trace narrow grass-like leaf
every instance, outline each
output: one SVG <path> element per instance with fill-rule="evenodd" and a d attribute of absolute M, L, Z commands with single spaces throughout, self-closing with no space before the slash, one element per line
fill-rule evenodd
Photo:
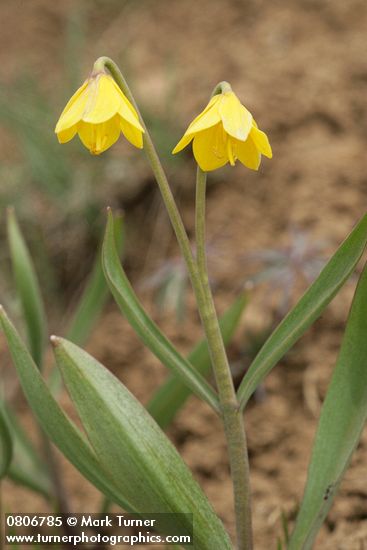
<path fill-rule="evenodd" d="M 126 511 L 135 512 L 135 510 L 116 490 L 113 482 L 100 464 L 85 437 L 70 419 L 66 415 L 50 392 L 40 373 L 14 327 L 5 313 L 4 309 L 0 305 L 0 322 L 6 337 L 15 367 L 24 393 L 40 425 L 51 440 L 74 466 L 96 487 L 113 501 L 121 505 Z"/>
<path fill-rule="evenodd" d="M 351 308 L 337 363 L 322 408 L 309 467 L 308 476 L 304 495 L 289 546 L 289 550 L 311 549 L 315 538 L 330 508 L 344 473 L 350 462 L 352 454 L 356 447 L 367 418 L 367 340 L 366 336 L 367 318 L 367 265 L 360 277 Z"/>
<path fill-rule="evenodd" d="M 200 373 L 195 370 L 188 360 L 183 357 L 169 340 L 165 336 L 145 311 L 134 292 L 125 274 L 116 250 L 114 234 L 113 217 L 112 213 L 109 209 L 106 230 L 102 253 L 104 272 L 111 291 L 121 310 L 142 341 L 162 362 L 168 368 L 172 369 L 194 393 L 206 401 L 214 410 L 219 411 L 219 405 L 217 396 L 214 390 Z"/>
<path fill-rule="evenodd" d="M 346 239 L 326 265 L 317 278 L 296 305 L 281 322 L 265 343 L 249 368 L 238 390 L 238 396 L 241 408 L 245 406 L 253 392 L 275 365 L 305 332 L 309 327 L 320 315 L 352 273 L 366 246 L 367 240 L 367 215 L 365 215 Z"/>
<path fill-rule="evenodd" d="M 14 210 L 10 208 L 8 210 L 7 223 L 8 237 L 13 271 L 17 290 L 20 298 L 27 331 L 29 345 L 32 356 L 39 368 L 41 367 L 46 331 L 46 319 L 43 302 L 38 281 L 32 260 L 17 221 Z"/>
<path fill-rule="evenodd" d="M 103 271 L 101 257 L 101 250 L 98 251 L 92 271 L 78 304 L 77 305 L 67 332 L 67 338 L 77 344 L 82 345 L 85 341 L 96 323 L 106 302 L 109 295 L 109 289 Z M 120 258 L 123 251 L 125 234 L 124 231 L 123 216 L 119 213 L 114 219 L 114 232 L 117 252 Z M 55 365 L 49 376 L 48 385 L 55 396 L 62 386 L 61 376 L 59 371 Z"/>
<path fill-rule="evenodd" d="M 109 294 L 109 289 L 103 271 L 100 250 L 96 258 L 92 271 L 75 311 L 67 332 L 67 338 L 79 345 L 83 344 L 93 327 L 105 304 Z M 114 229 L 115 241 L 117 253 L 120 257 L 123 249 L 125 236 L 124 231 L 123 217 L 121 214 L 114 217 Z"/>
<path fill-rule="evenodd" d="M 46 498 L 50 500 L 53 496 L 52 491 L 52 484 L 46 466 L 37 453 L 18 421 L 16 416 L 12 410 L 7 405 L 6 412 L 13 441 L 13 457 L 7 475 L 13 481 L 41 494 Z"/>
<path fill-rule="evenodd" d="M 171 422 L 191 394 L 190 389 L 182 383 L 181 379 L 176 376 L 171 374 L 167 379 L 157 390 L 153 396 L 147 407 L 148 410 L 161 428 L 165 429 Z M 242 294 L 231 306 L 224 314 L 220 320 L 220 326 L 225 346 L 230 342 L 237 327 L 247 302 L 247 294 Z M 202 339 L 195 347 L 189 355 L 188 359 L 198 372 L 205 376 L 211 371 L 211 361 L 206 340 Z"/>
<path fill-rule="evenodd" d="M 0 402 L 0 480 L 6 475 L 10 465 L 12 459 L 13 451 L 13 443 L 12 438 L 10 433 L 9 424 L 5 409 Z"/>
<path fill-rule="evenodd" d="M 142 515 L 152 513 L 185 514 L 194 514 L 194 532 L 195 546 L 196 550 L 230 549 L 231 545 L 227 534 L 204 494 L 175 448 L 141 404 L 116 377 L 87 353 L 70 342 L 54 337 L 55 356 L 66 385 L 97 456 L 105 470 L 109 472 L 117 487 Z M 184 534 L 191 530 L 186 516 L 169 517 L 169 528 L 173 527 Z"/>
<path fill-rule="evenodd" d="M 29 462 L 27 455 L 22 455 L 16 454 L 12 462 L 6 475 L 15 483 L 43 496 L 48 500 L 53 499 L 52 487 L 50 485 L 49 480 L 46 475 L 46 466 L 43 470 L 34 468 L 34 464 Z"/>

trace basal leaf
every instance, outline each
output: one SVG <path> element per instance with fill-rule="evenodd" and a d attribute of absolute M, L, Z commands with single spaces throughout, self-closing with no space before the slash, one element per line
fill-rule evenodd
<path fill-rule="evenodd" d="M 20 425 L 13 411 L 7 405 L 6 412 L 13 441 L 13 457 L 7 474 L 9 478 L 15 482 L 41 494 L 48 499 L 53 498 L 53 494 L 52 484 L 45 464 L 38 455 L 23 429 Z"/>
<path fill-rule="evenodd" d="M 296 305 L 281 322 L 265 343 L 249 368 L 238 390 L 238 396 L 242 409 L 246 404 L 257 387 L 276 364 L 321 314 L 354 270 L 366 246 L 367 240 L 367 215 L 365 215 L 332 257 L 316 279 Z"/>
<path fill-rule="evenodd" d="M 174 346 L 165 336 L 145 311 L 134 292 L 125 274 L 116 250 L 114 232 L 112 211 L 109 211 L 105 236 L 102 253 L 104 272 L 111 291 L 121 310 L 142 341 L 162 362 L 168 368 L 172 369 L 194 393 L 206 401 L 214 410 L 219 411 L 219 405 L 217 396 L 213 389 L 208 383 L 177 350 Z"/>
<path fill-rule="evenodd" d="M 10 433 L 9 424 L 5 409 L 0 402 L 0 480 L 6 475 L 10 465 L 12 459 L 13 449 L 13 443 L 12 438 Z"/>
<path fill-rule="evenodd" d="M 97 456 L 104 469 L 109 472 L 117 488 L 141 515 L 152 513 L 194 514 L 194 537 L 196 550 L 230 549 L 231 545 L 227 533 L 189 470 L 172 444 L 145 409 L 117 378 L 91 356 L 70 342 L 54 337 L 55 355 L 66 385 Z M 174 527 L 185 534 L 190 531 L 191 524 L 187 522 L 187 517 L 182 515 L 170 518 L 170 528 Z"/>
<path fill-rule="evenodd" d="M 13 271 L 17 290 L 20 298 L 27 330 L 28 340 L 32 356 L 39 368 L 41 367 L 46 331 L 46 319 L 43 302 L 37 277 L 31 257 L 20 229 L 13 209 L 8 209 L 7 223 L 8 237 Z"/>
<path fill-rule="evenodd" d="M 103 272 L 101 256 L 101 250 L 98 250 L 92 271 L 88 279 L 82 294 L 73 314 L 67 333 L 67 338 L 77 344 L 82 345 L 85 341 L 95 325 L 100 315 L 109 295 L 109 289 Z M 124 245 L 124 232 L 123 217 L 121 214 L 114 217 L 114 232 L 117 252 L 120 258 Z M 59 370 L 55 366 L 52 370 L 49 377 L 48 385 L 54 395 L 61 389 L 62 383 Z"/>
<path fill-rule="evenodd" d="M 14 327 L 5 313 L 4 309 L 0 305 L 0 323 L 5 334 L 12 357 L 24 393 L 33 412 L 42 428 L 51 440 L 74 466 L 94 485 L 109 498 L 120 505 L 127 511 L 134 512 L 134 508 L 116 491 L 115 487 L 108 474 L 99 463 L 93 451 L 84 436 L 66 415 L 52 395 L 30 355 L 20 338 Z"/>
<path fill-rule="evenodd" d="M 311 549 L 315 538 L 330 508 L 344 473 L 350 462 L 352 454 L 356 447 L 367 418 L 367 340 L 366 336 L 367 324 L 367 267 L 365 267 L 358 284 L 350 312 L 337 363 L 322 408 L 312 453 L 304 496 L 289 546 L 289 550 Z"/>
<path fill-rule="evenodd" d="M 109 289 L 103 271 L 100 250 L 96 258 L 91 274 L 88 280 L 79 302 L 76 307 L 74 314 L 67 332 L 67 338 L 79 345 L 83 344 L 100 314 L 109 294 Z M 124 243 L 124 233 L 123 218 L 121 214 L 114 217 L 114 230 L 116 249 L 120 258 Z"/>

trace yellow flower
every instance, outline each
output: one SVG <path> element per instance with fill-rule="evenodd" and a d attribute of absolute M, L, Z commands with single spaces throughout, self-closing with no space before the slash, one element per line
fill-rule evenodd
<path fill-rule="evenodd" d="M 64 143 L 69 141 L 78 133 L 80 139 L 92 154 L 98 155 L 106 150 L 116 142 L 122 132 L 129 142 L 139 148 L 143 148 L 143 136 L 144 130 L 139 121 L 137 112 L 110 75 L 104 72 L 98 72 L 90 77 L 75 93 L 67 104 L 59 119 L 55 129 L 59 142 Z"/>
<path fill-rule="evenodd" d="M 233 166 L 237 159 L 250 169 L 257 170 L 260 164 L 262 154 L 271 159 L 272 151 L 266 134 L 259 130 L 250 112 L 242 105 L 228 84 L 224 92 L 213 96 L 207 106 L 194 120 L 190 125 L 182 138 L 173 150 L 173 154 L 179 152 L 193 140 L 193 152 L 197 163 L 203 171 L 211 171 L 223 166 L 229 162 Z"/>

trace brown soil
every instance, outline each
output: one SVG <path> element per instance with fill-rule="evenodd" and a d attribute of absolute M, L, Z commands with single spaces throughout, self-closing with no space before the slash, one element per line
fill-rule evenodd
<path fill-rule="evenodd" d="M 227 0 L 131 3 L 108 3 L 111 14 L 102 14 L 102 2 L 96 2 L 90 12 L 89 44 L 86 71 L 95 57 L 107 53 L 118 60 L 127 58 L 138 95 L 151 108 L 163 113 L 168 81 L 167 65 L 174 66 L 175 92 L 173 108 L 182 131 L 206 101 L 212 87 L 220 80 L 227 79 L 270 137 L 274 153 L 273 161 L 264 161 L 259 173 L 251 173 L 240 165 L 214 174 L 208 196 L 208 235 L 215 235 L 221 252 L 212 257 L 218 309 L 223 311 L 248 275 L 242 256 L 253 249 L 278 248 L 288 242 L 291 224 L 309 232 L 315 242 L 327 241 L 330 254 L 365 211 L 367 188 L 365 153 L 367 140 L 366 121 L 367 70 L 365 64 L 367 5 L 361 0 L 325 2 L 279 0 L 275 2 Z M 245 415 L 250 451 L 255 538 L 258 550 L 275 549 L 281 526 L 280 517 L 283 511 L 292 522 L 302 495 L 319 409 L 335 361 L 353 289 L 349 284 L 299 344 L 266 379 L 264 399 L 251 402 Z M 219 421 L 203 404 L 192 398 L 175 422 L 169 433 L 228 528 L 233 533 L 232 495 L 224 439 Z M 0 35 L 0 41 L 13 46 L 1 55 L 0 69 L 10 82 L 20 50 L 14 38 L 23 28 L 22 44 L 32 44 L 25 56 L 41 75 L 45 60 L 56 59 L 54 74 L 44 76 L 45 86 L 60 82 L 58 41 L 52 35 L 63 26 L 71 2 L 56 5 L 37 0 L 29 4 L 18 1 L 0 5 L 0 18 L 10 36 Z M 164 375 L 163 367 L 143 348 L 112 304 L 88 343 L 88 350 L 116 373 L 138 398 L 145 402 Z M 328 519 L 314 547 L 321 550 L 356 550 L 367 548 L 367 436 L 365 432 Z M 264 328 L 274 312 L 274 304 L 263 299 L 261 287 L 253 296 L 230 353 L 235 362 L 243 359 L 241 352 L 250 332 Z M 168 314 L 158 320 L 181 350 L 188 351 L 198 335 L 198 322 L 190 296 L 187 318 L 181 326 Z M 98 507 L 99 497 L 67 463 L 63 464 L 75 511 L 92 511 Z M 149 218 L 138 241 L 140 249 L 127 258 L 136 284 L 143 278 L 139 270 L 149 273 L 160 259 L 160 245 L 150 243 L 148 261 L 141 261 L 148 248 L 143 244 L 153 221 Z M 193 184 L 193 163 L 189 160 L 178 169 L 170 168 L 180 187 L 181 204 L 188 229 L 193 227 Z M 10 510 L 45 510 L 45 504 L 26 491 L 5 482 L 5 503 Z M 159 234 L 170 234 L 165 217 L 160 217 Z M 170 236 L 167 245 L 173 255 L 177 251 Z M 24 405 L 20 409 L 25 422 L 30 422 Z M 153 312 L 150 294 L 145 294 L 145 302 Z"/>

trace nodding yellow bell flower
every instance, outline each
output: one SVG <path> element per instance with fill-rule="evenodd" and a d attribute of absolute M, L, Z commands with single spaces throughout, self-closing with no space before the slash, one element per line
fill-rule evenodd
<path fill-rule="evenodd" d="M 230 87 L 228 83 L 221 83 L 222 93 L 213 96 L 204 110 L 194 119 L 173 151 L 173 155 L 182 150 L 193 140 L 193 152 L 197 163 L 203 171 L 211 171 L 221 167 L 229 162 L 233 166 L 237 159 L 250 169 L 258 170 L 262 155 L 272 158 L 272 151 L 266 134 L 259 129 L 251 114 L 241 103 Z"/>
<path fill-rule="evenodd" d="M 55 130 L 60 143 L 65 143 L 69 141 L 78 133 L 80 139 L 93 155 L 98 155 L 106 150 L 116 142 L 122 132 L 128 141 L 138 148 L 143 148 L 143 136 L 144 130 L 139 121 L 137 112 L 116 83 L 112 76 L 102 71 L 92 74 L 74 94 L 68 102 L 57 123 Z"/>

